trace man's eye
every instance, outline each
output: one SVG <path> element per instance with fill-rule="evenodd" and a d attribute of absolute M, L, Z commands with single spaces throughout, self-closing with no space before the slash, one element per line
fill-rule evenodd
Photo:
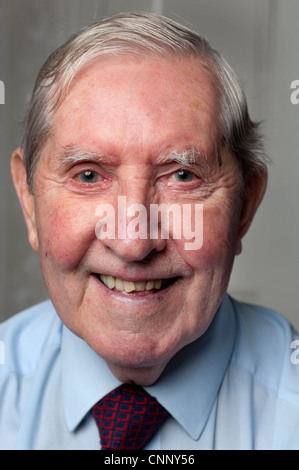
<path fill-rule="evenodd" d="M 193 180 L 195 176 L 193 173 L 187 170 L 177 170 L 173 175 L 176 181 L 179 182 L 189 182 Z"/>
<path fill-rule="evenodd" d="M 90 170 L 86 170 L 78 175 L 78 178 L 82 183 L 89 184 L 98 182 L 99 178 L 100 178 L 98 174 L 95 172 Z"/>

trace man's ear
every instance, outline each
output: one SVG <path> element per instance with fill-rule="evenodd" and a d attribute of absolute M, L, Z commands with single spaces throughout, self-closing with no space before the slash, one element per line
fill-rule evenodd
<path fill-rule="evenodd" d="M 29 241 L 33 250 L 38 253 L 38 241 L 36 225 L 36 219 L 34 197 L 30 192 L 29 187 L 27 181 L 27 175 L 25 167 L 23 160 L 23 151 L 20 147 L 13 152 L 11 159 L 11 172 L 14 185 L 17 194 L 20 202 L 27 227 Z"/>
<path fill-rule="evenodd" d="M 240 254 L 242 250 L 242 239 L 247 232 L 251 224 L 255 214 L 262 200 L 266 190 L 267 184 L 267 170 L 261 171 L 252 176 L 245 186 L 242 198 L 242 205 L 240 215 L 239 229 L 238 236 L 238 242 L 237 246 L 236 255 Z"/>

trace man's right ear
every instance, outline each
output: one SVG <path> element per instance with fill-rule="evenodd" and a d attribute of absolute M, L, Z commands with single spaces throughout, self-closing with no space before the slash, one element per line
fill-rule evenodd
<path fill-rule="evenodd" d="M 23 151 L 20 147 L 13 152 L 11 159 L 11 172 L 14 185 L 16 192 L 20 202 L 27 227 L 29 241 L 32 248 L 35 252 L 38 252 L 38 240 L 36 222 L 35 203 L 33 194 L 31 194 L 27 181 L 27 175 L 23 159 Z"/>

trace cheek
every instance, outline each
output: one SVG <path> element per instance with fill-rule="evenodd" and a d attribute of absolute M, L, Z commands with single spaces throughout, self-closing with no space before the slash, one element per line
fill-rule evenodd
<path fill-rule="evenodd" d="M 47 206 L 47 210 L 40 213 L 38 226 L 41 228 L 38 231 L 41 262 L 52 262 L 57 268 L 70 270 L 76 267 L 84 255 L 90 244 L 95 237 L 95 220 L 94 211 L 85 209 L 78 204 L 71 203 L 71 205 L 55 204 Z"/>
<path fill-rule="evenodd" d="M 226 208 L 219 209 L 218 205 L 213 207 L 204 207 L 202 222 L 202 231 L 200 235 L 196 234 L 194 239 L 202 242 L 201 247 L 197 250 L 185 250 L 185 244 L 181 244 L 181 247 L 185 261 L 190 265 L 201 272 L 214 271 L 217 269 L 226 270 L 230 270 L 234 257 L 237 243 L 238 225 L 238 219 L 237 215 L 238 211 Z"/>

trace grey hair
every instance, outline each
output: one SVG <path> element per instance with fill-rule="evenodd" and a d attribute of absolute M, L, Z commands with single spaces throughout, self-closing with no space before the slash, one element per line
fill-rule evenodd
<path fill-rule="evenodd" d="M 104 19 L 78 32 L 49 56 L 38 75 L 25 121 L 23 139 L 24 160 L 27 173 L 27 180 L 31 191 L 33 191 L 33 177 L 38 160 L 51 131 L 55 111 L 64 97 L 71 82 L 80 69 L 90 61 L 101 56 L 111 56 L 118 57 L 124 55 L 137 56 L 155 53 L 165 57 L 169 55 L 199 57 L 217 78 L 221 92 L 221 98 L 219 116 L 219 126 L 223 143 L 236 157 L 241 169 L 244 182 L 259 171 L 266 171 L 267 159 L 263 150 L 263 143 L 259 130 L 259 125 L 250 120 L 246 99 L 236 74 L 221 55 L 211 47 L 207 41 L 196 33 L 168 18 L 148 13 L 132 12 L 118 14 Z"/>

